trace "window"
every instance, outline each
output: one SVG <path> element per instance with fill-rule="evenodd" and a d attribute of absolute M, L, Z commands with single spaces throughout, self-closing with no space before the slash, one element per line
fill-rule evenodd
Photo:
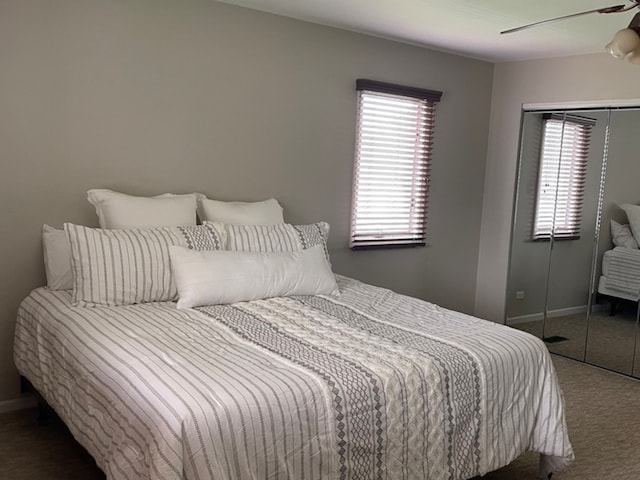
<path fill-rule="evenodd" d="M 596 121 L 588 118 L 573 116 L 564 116 L 560 114 L 545 114 L 539 172 L 537 197 L 533 235 L 533 239 L 549 239 L 553 233 L 554 238 L 570 239 L 579 237 L 591 130 Z"/>
<path fill-rule="evenodd" d="M 441 100 L 441 92 L 402 86 L 367 80 L 357 80 L 358 116 L 350 244 L 351 248 L 383 246 L 411 246 L 424 245 L 427 207 L 429 172 L 434 119 L 435 102 Z"/>

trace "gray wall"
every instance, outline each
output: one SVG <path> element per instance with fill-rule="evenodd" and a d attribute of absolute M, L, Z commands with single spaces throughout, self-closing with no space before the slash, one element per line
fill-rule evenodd
<path fill-rule="evenodd" d="M 606 105 L 610 100 L 625 99 L 640 106 L 640 68 L 629 63 L 616 61 L 606 54 L 595 54 L 543 60 L 499 64 L 495 65 L 487 162 L 486 166 L 482 221 L 475 307 L 474 312 L 477 316 L 503 323 L 505 317 L 506 289 L 511 225 L 518 153 L 518 136 L 522 106 L 526 103 L 561 103 L 572 102 L 591 103 L 597 100 Z"/>
<path fill-rule="evenodd" d="M 487 63 L 226 5 L 210 0 L 41 0 L 0 0 L 0 201 L 2 205 L 0 247 L 0 401 L 18 397 L 18 382 L 12 359 L 12 340 L 16 310 L 21 299 L 44 281 L 40 235 L 43 222 L 59 226 L 65 221 L 95 225 L 97 220 L 84 195 L 88 188 L 106 187 L 134 194 L 201 191 L 216 199 L 256 200 L 274 196 L 282 202 L 288 222 L 328 221 L 332 226 L 330 249 L 336 271 L 469 313 L 474 306 L 493 66 Z M 427 248 L 350 252 L 348 242 L 356 111 L 355 78 L 369 78 L 444 91 L 437 113 Z"/>

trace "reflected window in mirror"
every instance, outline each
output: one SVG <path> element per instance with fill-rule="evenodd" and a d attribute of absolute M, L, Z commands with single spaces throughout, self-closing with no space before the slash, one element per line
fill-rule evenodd
<path fill-rule="evenodd" d="M 596 120 L 572 115 L 552 114 L 545 114 L 544 122 L 535 215 L 532 236 L 532 240 L 547 240 L 553 235 L 554 239 L 579 239 L 591 132 Z"/>

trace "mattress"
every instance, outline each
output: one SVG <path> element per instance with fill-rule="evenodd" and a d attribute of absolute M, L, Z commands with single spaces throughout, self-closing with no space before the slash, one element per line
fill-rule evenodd
<path fill-rule="evenodd" d="M 602 275 L 599 281 L 598 292 L 604 294 L 632 300 L 638 300 L 640 292 L 640 250 L 617 247 L 604 253 L 602 263 Z"/>
<path fill-rule="evenodd" d="M 607 276 L 609 272 L 612 250 L 608 250 L 604 252 L 602 260 L 602 276 Z"/>
<path fill-rule="evenodd" d="M 607 285 L 610 281 L 609 276 L 601 275 L 599 279 L 598 286 L 598 293 L 609 296 L 614 297 L 620 298 L 632 301 L 638 301 L 638 296 L 630 293 L 626 293 L 619 290 L 613 289 L 608 288 Z"/>
<path fill-rule="evenodd" d="M 174 303 L 152 303 L 128 306 L 85 308 L 70 306 L 70 292 L 35 289 L 20 306 L 16 327 L 14 357 L 18 369 L 43 395 L 110 479 L 324 479 L 467 479 L 502 467 L 527 450 L 540 452 L 540 475 L 545 475 L 570 463 L 574 457 L 567 432 L 562 395 L 546 345 L 529 334 L 343 277 L 338 277 L 341 295 L 280 298 L 178 311 Z"/>

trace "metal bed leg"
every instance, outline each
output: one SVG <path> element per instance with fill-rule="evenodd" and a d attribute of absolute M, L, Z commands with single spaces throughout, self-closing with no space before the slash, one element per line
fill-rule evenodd
<path fill-rule="evenodd" d="M 617 302 L 612 298 L 610 298 L 610 309 L 609 316 L 615 316 L 617 313 Z"/>

